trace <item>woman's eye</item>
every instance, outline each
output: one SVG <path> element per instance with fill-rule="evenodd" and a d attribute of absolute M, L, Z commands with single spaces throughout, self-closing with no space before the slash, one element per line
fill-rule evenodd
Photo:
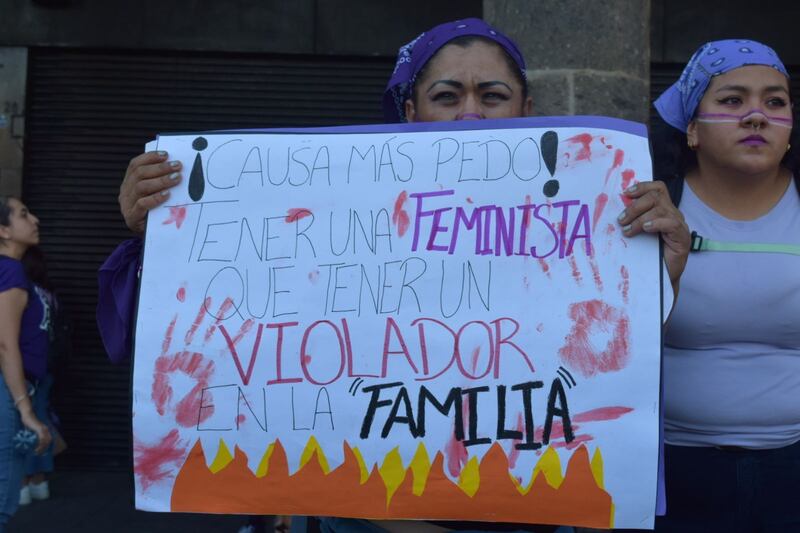
<path fill-rule="evenodd" d="M 509 100 L 509 96 L 503 93 L 495 92 L 484 93 L 483 97 L 485 100 L 496 101 L 505 101 Z"/>
<path fill-rule="evenodd" d="M 789 104 L 786 100 L 780 97 L 775 97 L 767 100 L 767 106 L 773 108 L 780 108 L 785 107 Z"/>
<path fill-rule="evenodd" d="M 737 105 L 742 103 L 742 101 L 740 97 L 736 96 L 730 96 L 719 99 L 718 102 L 719 103 L 723 105 Z"/>
<path fill-rule="evenodd" d="M 444 91 L 436 93 L 431 97 L 434 102 L 447 103 L 455 101 L 457 99 L 457 95 L 453 92 L 449 91 Z"/>

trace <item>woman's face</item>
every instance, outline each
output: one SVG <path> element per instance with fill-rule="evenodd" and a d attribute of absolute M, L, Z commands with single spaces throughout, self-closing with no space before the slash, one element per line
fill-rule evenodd
<path fill-rule="evenodd" d="M 39 243 L 39 219 L 33 215 L 22 202 L 15 198 L 8 199 L 8 205 L 10 209 L 9 222 L 7 226 L 0 225 L 0 238 L 19 244 L 26 246 L 32 246 Z"/>
<path fill-rule="evenodd" d="M 447 121 L 492 118 L 506 118 L 527 116 L 531 109 L 531 97 L 523 98 L 523 88 L 510 68 L 501 48 L 494 44 L 478 41 L 464 47 L 454 44 L 445 45 L 435 54 L 426 67 L 423 77 L 417 80 L 415 90 L 416 98 L 405 102 L 407 121 L 414 122 Z"/>
<path fill-rule="evenodd" d="M 689 144 L 695 146 L 699 162 L 746 173 L 758 173 L 777 169 L 788 147 L 791 130 L 792 111 L 787 78 L 772 67 L 755 65 L 737 68 L 713 79 L 698 107 L 697 114 L 688 127 L 687 134 Z"/>

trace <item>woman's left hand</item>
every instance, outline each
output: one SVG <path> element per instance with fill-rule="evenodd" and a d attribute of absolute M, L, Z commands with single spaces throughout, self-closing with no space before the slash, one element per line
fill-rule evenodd
<path fill-rule="evenodd" d="M 32 409 L 27 409 L 20 412 L 21 421 L 25 427 L 37 434 L 37 445 L 34 451 L 38 456 L 45 452 L 50 445 L 52 440 L 52 437 L 47 426 L 36 417 Z"/>
<path fill-rule="evenodd" d="M 678 283 L 687 261 L 691 245 L 691 239 L 688 227 L 682 214 L 672 202 L 664 183 L 660 181 L 641 182 L 626 189 L 623 194 L 633 200 L 617 219 L 625 236 L 632 237 L 641 233 L 660 233 L 664 246 L 664 258 L 673 288 L 677 291 Z"/>

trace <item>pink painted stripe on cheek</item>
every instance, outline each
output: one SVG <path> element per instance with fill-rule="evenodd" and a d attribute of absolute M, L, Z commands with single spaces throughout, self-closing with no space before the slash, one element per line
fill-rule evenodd
<path fill-rule="evenodd" d="M 742 115 L 738 115 L 722 113 L 698 113 L 697 117 L 701 121 L 737 122 L 741 121 L 753 114 L 760 114 L 766 118 L 768 122 L 778 125 L 792 125 L 794 121 L 790 118 L 778 117 L 768 115 L 760 111 L 756 110 Z"/>

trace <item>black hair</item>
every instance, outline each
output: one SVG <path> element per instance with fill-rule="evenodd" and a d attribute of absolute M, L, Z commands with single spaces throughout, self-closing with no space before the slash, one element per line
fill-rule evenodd
<path fill-rule="evenodd" d="M 12 208 L 9 204 L 9 200 L 14 197 L 0 195 L 0 225 L 6 226 L 10 225 L 10 216 L 12 212 Z"/>
<path fill-rule="evenodd" d="M 49 279 L 47 272 L 47 263 L 42 249 L 38 246 L 30 246 L 25 252 L 21 259 L 25 271 L 28 278 L 36 284 L 52 293 L 53 291 L 53 286 Z"/>
<path fill-rule="evenodd" d="M 481 42 L 495 46 L 500 50 L 507 66 L 516 80 L 522 86 L 522 96 L 523 102 L 528 96 L 528 86 L 520 67 L 504 48 L 494 41 L 486 37 L 478 35 L 464 35 L 450 40 L 432 56 L 420 70 L 415 77 L 414 81 L 414 85 L 411 92 L 411 99 L 416 105 L 417 101 L 417 81 L 422 79 L 426 74 L 429 66 L 439 53 L 443 47 L 452 44 L 462 48 L 466 48 L 477 42 Z"/>

